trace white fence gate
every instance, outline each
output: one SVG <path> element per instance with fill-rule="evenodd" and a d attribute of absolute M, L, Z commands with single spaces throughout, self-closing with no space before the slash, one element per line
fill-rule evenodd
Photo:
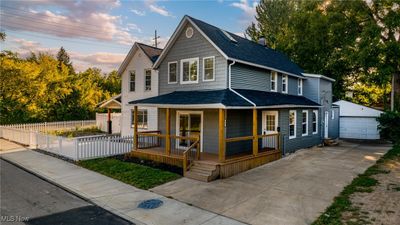
<path fill-rule="evenodd" d="M 109 131 L 108 130 L 108 125 L 107 120 L 108 122 L 108 117 L 107 113 L 96 113 L 96 124 L 99 129 L 105 132 Z M 111 113 L 112 128 L 112 132 L 113 134 L 117 133 L 121 133 L 121 113 Z"/>

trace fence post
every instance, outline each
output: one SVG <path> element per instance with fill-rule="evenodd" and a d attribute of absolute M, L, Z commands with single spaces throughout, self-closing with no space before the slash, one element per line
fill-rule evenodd
<path fill-rule="evenodd" d="M 49 150 L 49 138 L 50 138 L 47 134 L 46 136 L 46 149 Z"/>
<path fill-rule="evenodd" d="M 63 155 L 62 152 L 62 137 L 60 136 L 58 136 L 59 148 L 59 154 L 62 155 Z"/>
<path fill-rule="evenodd" d="M 47 121 L 46 123 L 45 121 L 44 126 L 45 133 L 47 133 Z"/>
<path fill-rule="evenodd" d="M 78 161 L 79 159 L 79 148 L 78 150 L 79 146 L 79 142 L 78 144 L 79 139 L 77 138 L 74 139 L 75 153 L 75 160 Z"/>

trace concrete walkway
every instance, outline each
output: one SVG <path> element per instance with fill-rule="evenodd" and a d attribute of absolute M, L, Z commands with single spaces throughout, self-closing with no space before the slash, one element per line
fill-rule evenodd
<path fill-rule="evenodd" d="M 136 188 L 113 179 L 64 161 L 30 150 L 16 152 L 2 153 L 1 158 L 18 165 L 33 173 L 68 190 L 136 224 L 162 225 L 177 225 L 181 224 L 206 225 L 216 224 L 225 225 L 238 225 L 242 223 L 214 213 L 171 199 L 162 196 L 154 193 Z M 137 207 L 140 202 L 149 199 L 160 199 L 165 203 L 157 209 L 141 209 Z"/>
<path fill-rule="evenodd" d="M 219 180 L 210 183 L 206 183 L 184 178 L 153 188 L 152 191 L 199 207 L 220 214 L 227 216 L 246 223 L 260 225 L 292 225 L 310 224 L 331 204 L 333 200 L 353 178 L 364 171 L 370 166 L 391 147 L 387 145 L 361 144 L 356 143 L 342 142 L 339 146 L 301 150 L 296 153 L 285 158 L 240 174 L 227 179 Z"/>

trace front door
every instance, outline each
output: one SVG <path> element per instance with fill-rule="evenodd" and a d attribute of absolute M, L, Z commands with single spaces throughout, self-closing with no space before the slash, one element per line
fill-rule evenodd
<path fill-rule="evenodd" d="M 329 121 L 329 112 L 327 111 L 325 111 L 324 127 L 324 138 L 328 138 L 328 134 L 329 126 L 328 127 L 329 123 L 328 125 Z"/>
<path fill-rule="evenodd" d="M 262 133 L 263 135 L 268 134 L 273 134 L 278 132 L 278 111 L 263 111 L 262 114 Z M 262 138 L 262 148 L 274 148 L 275 146 L 275 137 L 271 136 L 272 137 L 268 137 Z"/>
<path fill-rule="evenodd" d="M 178 111 L 177 114 L 177 136 L 188 137 L 193 137 L 200 138 L 202 137 L 202 112 L 192 112 Z M 188 147 L 193 143 L 190 140 L 178 139 L 177 144 L 180 148 L 184 148 Z M 201 145 L 200 144 L 202 150 L 202 143 Z M 201 138 L 200 140 L 202 142 Z"/>

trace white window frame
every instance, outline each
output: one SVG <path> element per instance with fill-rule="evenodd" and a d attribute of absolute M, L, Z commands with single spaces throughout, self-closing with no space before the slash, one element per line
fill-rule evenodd
<path fill-rule="evenodd" d="M 282 93 L 283 93 L 287 94 L 288 92 L 288 75 L 284 74 L 282 74 Z M 284 85 L 285 83 L 285 90 L 283 89 Z"/>
<path fill-rule="evenodd" d="M 199 82 L 199 64 L 199 58 L 197 57 L 198 58 L 194 58 L 182 59 L 180 62 L 180 83 L 183 84 L 194 84 Z M 190 78 L 190 62 L 192 61 L 196 61 L 197 63 L 197 80 L 195 81 L 183 81 L 183 63 L 185 62 L 189 62 L 189 80 Z"/>
<path fill-rule="evenodd" d="M 215 81 L 215 56 L 211 56 L 209 57 L 204 57 L 202 61 L 202 65 L 203 63 L 202 67 L 203 81 L 207 82 L 210 81 Z M 213 79 L 206 79 L 205 72 L 205 60 L 208 59 L 212 59 L 213 61 Z"/>
<path fill-rule="evenodd" d="M 331 120 L 334 120 L 335 118 L 335 112 L 333 108 L 331 111 Z"/>
<path fill-rule="evenodd" d="M 299 96 L 303 95 L 303 79 L 299 78 L 298 79 L 298 92 L 297 90 Z"/>
<path fill-rule="evenodd" d="M 277 92 L 277 73 L 276 71 L 272 71 L 271 74 L 270 83 L 271 87 L 271 91 L 273 92 Z M 274 89 L 272 89 L 272 83 L 274 83 Z"/>
<path fill-rule="evenodd" d="M 136 71 L 134 70 L 130 70 L 129 73 L 129 92 L 135 92 L 136 90 L 136 76 L 137 78 Z M 133 82 L 134 84 L 134 90 L 131 89 L 131 86 Z M 134 75 L 134 79 L 132 82 L 132 75 L 131 75 L 133 71 Z"/>
<path fill-rule="evenodd" d="M 309 120 L 308 116 L 309 116 L 308 110 L 303 110 L 302 113 L 302 136 L 307 136 L 309 132 Z M 303 133 L 303 126 L 305 122 L 306 128 L 306 133 Z M 306 120 L 304 123 L 303 120 L 303 113 L 306 113 Z"/>
<path fill-rule="evenodd" d="M 144 91 L 147 92 L 151 91 L 152 89 L 152 70 L 148 68 L 149 69 L 144 69 Z M 150 71 L 150 89 L 147 89 L 147 87 L 146 80 L 147 76 L 146 72 L 149 71 Z"/>
<path fill-rule="evenodd" d="M 173 62 L 168 62 L 168 84 L 177 84 L 178 82 L 178 62 L 176 61 L 171 61 Z M 176 66 L 176 72 L 175 70 L 176 81 L 172 82 L 170 80 L 170 64 L 174 64 L 175 62 Z"/>
<path fill-rule="evenodd" d="M 289 139 L 293 139 L 296 138 L 297 122 L 297 111 L 295 110 L 289 110 L 289 131 L 288 129 L 289 133 L 288 131 L 289 135 Z M 290 114 L 293 113 L 294 113 L 294 134 L 292 137 L 290 134 L 290 125 L 291 127 L 290 120 Z"/>
<path fill-rule="evenodd" d="M 319 133 L 318 132 L 318 110 L 314 110 L 312 111 L 314 115 L 315 112 L 316 118 L 316 122 L 315 120 L 316 125 L 316 129 L 315 133 L 312 129 L 312 133 L 315 134 Z M 312 124 L 314 124 L 314 121 L 312 121 Z"/>
<path fill-rule="evenodd" d="M 138 129 L 144 129 L 144 130 L 148 129 L 149 121 L 149 111 L 146 109 L 138 109 Z M 139 119 L 140 113 L 144 113 L 145 111 L 146 113 L 146 117 L 147 115 L 146 122 L 147 123 L 141 122 L 143 123 L 139 124 Z M 133 129 L 134 125 L 134 110 L 131 110 L 131 126 Z M 145 114 L 141 114 L 143 115 Z M 144 116 L 143 117 L 144 119 Z"/>

